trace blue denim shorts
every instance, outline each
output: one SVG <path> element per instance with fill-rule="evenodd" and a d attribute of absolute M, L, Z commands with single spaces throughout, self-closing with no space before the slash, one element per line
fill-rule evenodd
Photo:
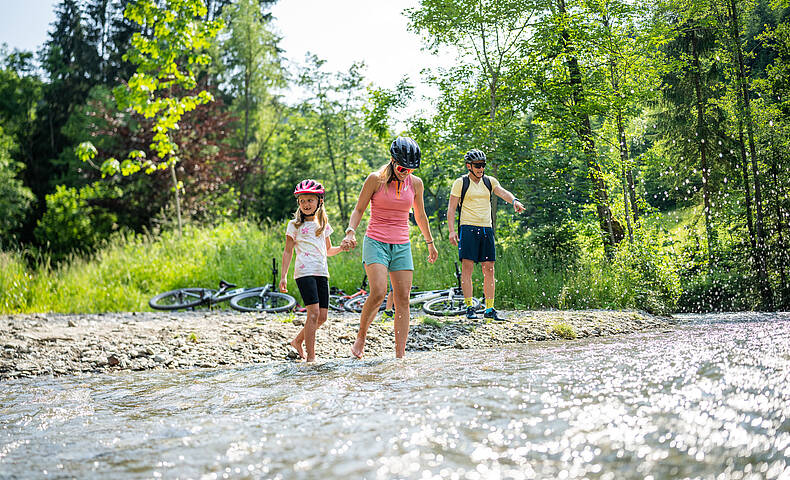
<path fill-rule="evenodd" d="M 385 243 L 371 238 L 366 235 L 363 241 L 363 263 L 368 264 L 378 263 L 386 266 L 389 271 L 414 270 L 410 243 L 402 244 L 395 244 Z"/>
<path fill-rule="evenodd" d="M 460 235 L 459 244 L 459 258 L 471 260 L 477 263 L 491 261 L 495 261 L 496 257 L 494 233 L 492 227 L 484 227 L 469 225 L 461 225 L 459 231 Z"/>

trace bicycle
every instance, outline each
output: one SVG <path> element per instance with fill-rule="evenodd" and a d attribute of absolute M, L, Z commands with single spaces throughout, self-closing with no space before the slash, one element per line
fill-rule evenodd
<path fill-rule="evenodd" d="M 436 316 L 446 316 L 459 315 L 466 312 L 466 307 L 461 286 L 461 274 L 457 262 L 455 262 L 455 273 L 457 282 L 455 286 L 443 290 L 438 295 L 431 299 L 425 301 L 422 308 L 425 313 Z M 472 305 L 475 309 L 479 308 L 481 304 L 479 299 L 472 297 Z"/>
<path fill-rule="evenodd" d="M 457 262 L 455 262 L 457 285 L 449 288 L 432 290 L 418 291 L 411 290 L 409 304 L 411 308 L 421 308 L 426 313 L 437 316 L 459 315 L 466 312 L 466 308 L 463 295 L 461 292 L 461 274 Z M 363 306 L 367 298 L 367 292 L 362 293 L 356 292 L 360 295 L 346 301 L 344 305 L 346 309 L 350 311 L 361 312 Z M 480 305 L 480 300 L 473 298 L 473 306 L 477 309 Z M 380 311 L 385 308 L 386 300 L 380 306 Z"/>
<path fill-rule="evenodd" d="M 355 293 L 348 295 L 341 291 L 343 290 L 338 290 L 338 294 L 334 295 L 330 295 L 330 308 L 340 311 L 345 311 L 358 313 L 362 311 L 362 307 L 367 299 L 369 293 L 367 290 L 367 276 L 365 273 L 359 289 Z M 386 301 L 384 301 L 378 310 L 382 311 L 385 307 Z"/>
<path fill-rule="evenodd" d="M 274 287 L 277 277 L 276 259 L 272 259 L 273 283 L 259 287 L 249 288 L 239 288 L 234 284 L 220 279 L 218 290 L 196 287 L 186 287 L 165 292 L 157 295 L 149 300 L 149 306 L 154 309 L 169 311 L 183 309 L 194 309 L 203 306 L 210 308 L 219 303 L 230 300 L 230 306 L 237 310 L 247 312 L 268 312 L 273 313 L 287 311 L 293 308 L 296 302 L 295 298 L 287 294 L 274 291 Z"/>

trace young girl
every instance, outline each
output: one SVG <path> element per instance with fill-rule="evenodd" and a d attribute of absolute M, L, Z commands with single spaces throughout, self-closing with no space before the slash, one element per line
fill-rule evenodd
<path fill-rule="evenodd" d="M 286 243 L 282 258 L 282 272 L 279 288 L 281 292 L 287 292 L 286 279 L 294 248 L 296 249 L 294 277 L 307 310 L 307 318 L 303 328 L 291 343 L 302 359 L 311 362 L 315 360 L 315 345 L 316 331 L 327 319 L 329 294 L 327 257 L 338 253 L 343 249 L 331 245 L 330 235 L 333 230 L 329 224 L 323 205 L 325 190 L 321 184 L 312 180 L 304 180 L 297 185 L 294 191 L 298 206 L 293 219 L 288 224 L 286 234 Z M 302 346 L 305 342 L 306 357 Z"/>

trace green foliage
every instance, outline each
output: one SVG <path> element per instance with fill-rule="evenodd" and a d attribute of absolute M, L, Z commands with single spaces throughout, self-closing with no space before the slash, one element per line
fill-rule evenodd
<path fill-rule="evenodd" d="M 10 239 L 23 223 L 34 200 L 34 196 L 30 189 L 25 186 L 19 177 L 24 165 L 12 159 L 11 154 L 15 147 L 11 137 L 5 135 L 2 126 L 0 126 L 0 239 L 0 248 L 9 247 L 6 239 Z"/>
<path fill-rule="evenodd" d="M 576 339 L 577 335 L 572 325 L 562 322 L 557 322 L 552 324 L 549 330 L 550 333 L 564 339 L 569 339 L 567 340 Z"/>
<path fill-rule="evenodd" d="M 582 247 L 577 237 L 578 232 L 574 223 L 567 222 L 560 225 L 546 225 L 532 230 L 529 240 L 532 246 L 535 257 L 542 262 L 559 265 L 563 268 L 573 267 L 580 259 L 582 252 Z"/>
<path fill-rule="evenodd" d="M 21 255 L 13 252 L 4 252 L 0 251 L 0 311 L 7 313 L 18 313 L 26 310 L 35 294 L 32 288 L 34 281 L 33 277 Z"/>
<path fill-rule="evenodd" d="M 720 271 L 705 273 L 692 277 L 685 285 L 678 301 L 677 310 L 681 312 L 699 313 L 704 312 L 725 312 L 754 310 L 759 308 L 759 293 L 756 287 L 753 275 L 744 272 L 724 270 Z"/>
<path fill-rule="evenodd" d="M 153 142 L 150 147 L 158 158 L 148 158 L 143 150 L 132 150 L 122 162 L 112 158 L 105 160 L 101 167 L 104 175 L 113 175 L 119 172 L 127 176 L 143 169 L 147 173 L 166 168 L 177 161 L 177 146 L 169 133 L 176 129 L 183 114 L 213 100 L 213 96 L 205 90 L 189 95 L 175 96 L 175 90 L 193 90 L 197 85 L 197 69 L 210 64 L 211 58 L 205 51 L 210 45 L 211 40 L 224 25 L 221 21 L 202 21 L 208 10 L 202 0 L 166 0 L 162 6 L 152 0 L 136 0 L 128 4 L 123 16 L 152 34 L 147 36 L 140 32 L 134 34 L 131 41 L 131 48 L 122 58 L 138 66 L 137 70 L 127 83 L 113 89 L 120 110 L 131 109 L 145 118 L 156 118 L 153 127 Z M 86 145 L 80 149 L 80 154 L 87 159 L 92 152 Z"/>
<path fill-rule="evenodd" d="M 389 139 L 390 135 L 389 114 L 391 109 L 403 107 L 412 98 L 414 87 L 409 84 L 407 78 L 403 78 L 393 90 L 369 87 L 369 103 L 362 106 L 362 111 L 365 116 L 365 125 L 371 131 L 381 140 Z"/>
<path fill-rule="evenodd" d="M 440 321 L 431 317 L 423 316 L 422 319 L 422 324 L 434 327 L 439 328 L 443 326 L 443 323 Z"/>
<path fill-rule="evenodd" d="M 102 182 L 95 182 L 79 189 L 58 186 L 55 192 L 46 196 L 47 210 L 37 224 L 36 235 L 40 242 L 48 247 L 57 261 L 67 254 L 73 252 L 90 252 L 117 229 L 117 216 L 107 204 L 123 195 L 118 187 L 111 187 Z"/>
<path fill-rule="evenodd" d="M 674 311 L 681 293 L 681 286 L 674 252 L 662 246 L 664 240 L 658 233 L 637 230 L 634 243 L 622 242 L 618 248 L 613 259 L 585 256 L 579 267 L 569 275 L 558 298 L 559 308 L 632 308 L 641 309 L 654 314 L 669 314 Z"/>
<path fill-rule="evenodd" d="M 647 232 L 638 231 L 640 237 L 633 242 L 622 242 L 613 261 L 618 283 L 625 287 L 624 294 L 628 297 L 626 301 L 629 306 L 645 310 L 650 313 L 667 315 L 673 312 L 681 292 L 680 278 L 671 252 L 663 251 L 660 243 L 661 239 Z"/>

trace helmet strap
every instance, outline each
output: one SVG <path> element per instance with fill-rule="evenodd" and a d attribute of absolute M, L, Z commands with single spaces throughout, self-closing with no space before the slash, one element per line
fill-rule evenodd
<path fill-rule="evenodd" d="M 467 168 L 470 176 L 476 178 L 474 179 L 480 180 L 484 174 L 482 174 L 479 176 L 474 173 L 474 169 L 470 167 L 471 163 L 466 163 Z"/>

